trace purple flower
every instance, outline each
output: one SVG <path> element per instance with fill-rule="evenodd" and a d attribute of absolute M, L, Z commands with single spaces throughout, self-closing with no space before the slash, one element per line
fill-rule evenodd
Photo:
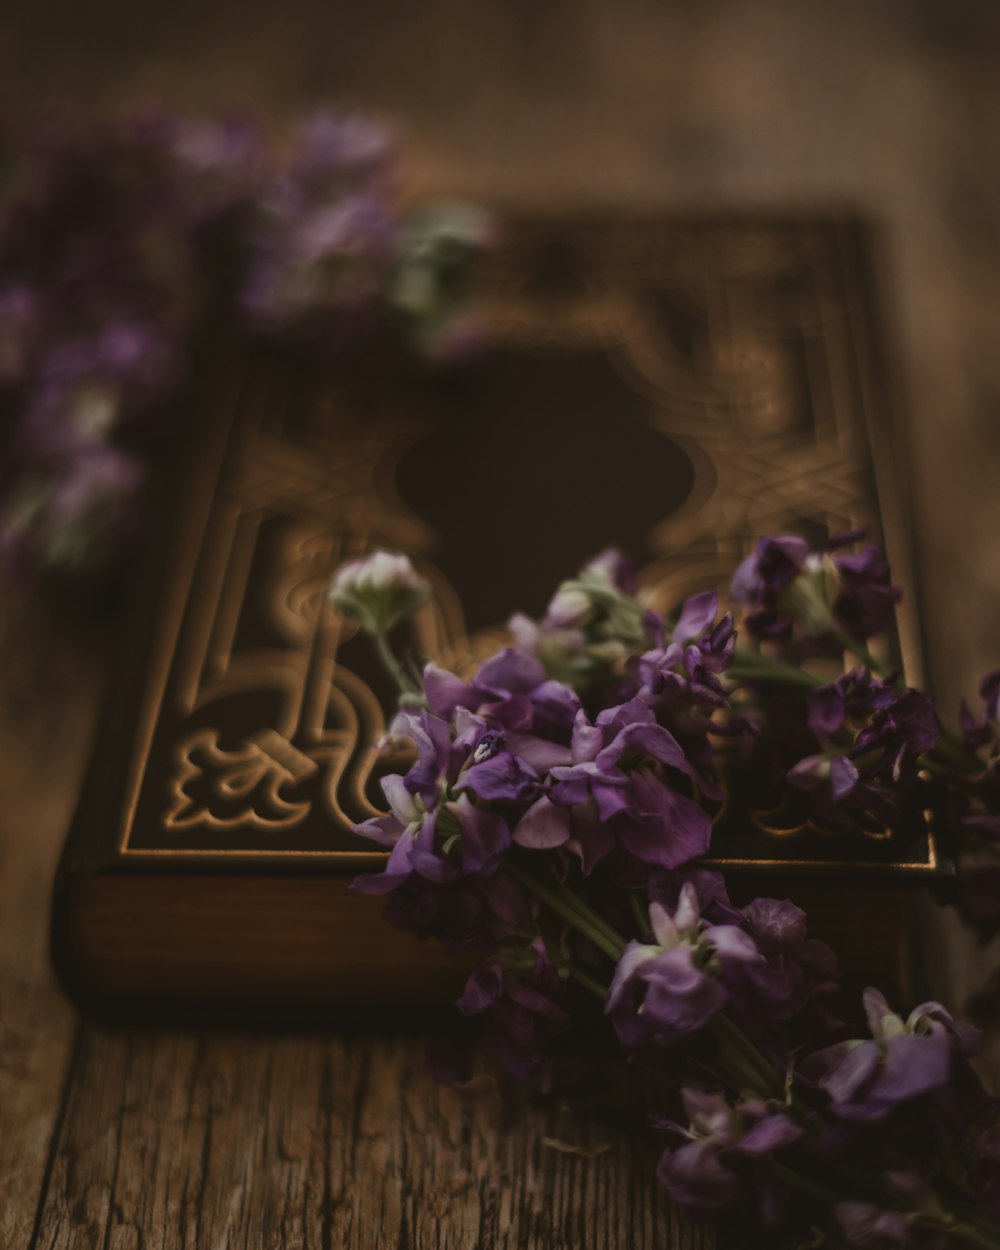
<path fill-rule="evenodd" d="M 856 553 L 843 550 L 861 535 L 857 532 L 835 537 L 823 552 L 812 552 L 804 540 L 794 536 L 761 539 L 754 552 L 739 566 L 732 580 L 731 593 L 734 601 L 750 609 L 746 627 L 759 638 L 788 639 L 797 625 L 805 635 L 818 639 L 837 633 L 860 643 L 886 627 L 901 593 L 891 585 L 889 568 L 879 548 L 871 545 Z"/>
<path fill-rule="evenodd" d="M 649 902 L 657 902 L 671 914 L 678 908 L 682 891 L 687 884 L 694 890 L 698 911 L 701 918 L 711 923 L 741 925 L 744 920 L 744 912 L 735 907 L 730 900 L 723 875 L 717 871 L 688 865 L 672 871 L 659 871 L 644 869 L 644 881 L 648 894 Z"/>
<path fill-rule="evenodd" d="M 708 712 L 728 705 L 725 689 L 716 676 L 728 667 L 734 653 L 736 633 L 730 613 L 717 622 L 718 596 L 712 592 L 696 596 L 686 602 L 667 646 L 644 653 L 639 662 L 639 672 L 644 685 L 653 695 L 662 697 L 671 704 L 681 700 Z"/>
<path fill-rule="evenodd" d="M 839 553 L 833 557 L 839 581 L 838 591 L 833 606 L 833 615 L 839 629 L 850 638 L 863 641 L 882 631 L 888 625 L 895 607 L 901 597 L 901 591 L 891 584 L 891 571 L 883 553 L 874 545 L 869 545 L 860 551 Z"/>
<path fill-rule="evenodd" d="M 760 540 L 754 552 L 739 565 L 732 579 L 730 592 L 733 601 L 755 610 L 747 623 L 752 632 L 762 637 L 784 637 L 791 633 L 793 620 L 789 613 L 779 611 L 779 600 L 805 569 L 810 552 L 806 541 L 793 535 L 773 538 L 767 537 Z"/>
<path fill-rule="evenodd" d="M 428 811 L 419 795 L 410 794 L 402 777 L 392 775 L 383 779 L 383 789 L 391 805 L 390 814 L 367 822 L 355 829 L 360 835 L 392 848 L 382 873 L 357 877 L 354 888 L 366 893 L 388 893 L 415 874 L 435 883 L 447 882 L 463 875 L 488 875 L 498 868 L 502 853 L 510 843 L 510 832 L 503 818 L 496 813 L 474 805 L 467 795 L 462 794 L 454 801 L 445 802 Z"/>
<path fill-rule="evenodd" d="M 597 818 L 613 837 L 597 855 L 583 856 L 591 867 L 611 849 L 614 840 L 639 860 L 669 869 L 707 852 L 712 825 L 708 814 L 676 785 L 675 777 L 692 777 L 695 772 L 676 739 L 657 722 L 651 709 L 639 699 L 602 711 L 592 725 L 582 711 L 577 714 L 572 743 L 572 764 L 551 768 L 553 803 L 576 808 L 593 800 Z"/>
<path fill-rule="evenodd" d="M 864 995 L 864 1006 L 873 1039 L 841 1042 L 812 1054 L 801 1065 L 802 1074 L 828 1094 L 831 1111 L 840 1119 L 865 1123 L 878 1123 L 904 1104 L 932 1095 L 939 1095 L 953 1079 L 954 1062 L 971 1053 L 978 1039 L 977 1031 L 956 1023 L 943 1007 L 931 1002 L 916 1008 L 905 1022 L 891 1011 L 880 992 L 869 988 Z"/>
<path fill-rule="evenodd" d="M 361 116 L 320 111 L 300 122 L 293 133 L 291 141 L 290 171 L 295 180 L 313 192 L 326 196 L 333 192 L 339 180 L 352 177 L 373 178 L 381 182 L 390 175 L 395 148 L 394 140 L 386 128 L 371 120 Z"/>
<path fill-rule="evenodd" d="M 924 804 L 918 770 L 921 757 L 939 743 L 942 729 L 929 699 L 916 689 L 899 690 L 891 681 L 881 682 L 863 669 L 847 673 L 834 684 L 811 691 L 808 702 L 808 725 L 825 750 L 799 759 L 788 772 L 788 784 L 807 796 L 819 820 L 830 823 L 873 820 L 883 826 L 896 827 L 908 821 L 919 821 Z"/>
<path fill-rule="evenodd" d="M 110 447 L 98 447 L 60 465 L 58 473 L 25 482 L 12 493 L 0 515 L 0 557 L 15 569 L 46 568 L 77 576 L 105 563 L 118 553 L 129 536 L 128 523 L 134 519 L 133 507 L 144 472 L 138 459 Z"/>
<path fill-rule="evenodd" d="M 1000 670 L 994 670 L 987 674 L 980 683 L 979 693 L 983 703 L 982 719 L 977 719 L 963 699 L 960 708 L 960 727 L 965 745 L 971 750 L 976 750 L 985 745 L 996 742 L 996 726 L 1000 716 Z"/>
<path fill-rule="evenodd" d="M 737 725 L 718 725 L 711 718 L 716 711 L 729 708 L 728 695 L 718 676 L 730 665 L 735 647 L 736 633 L 730 613 L 717 622 L 718 598 L 713 592 L 690 598 L 685 604 L 669 639 L 664 635 L 660 647 L 642 654 L 637 666 L 642 685 L 637 695 L 653 709 L 659 723 L 668 729 L 682 747 L 691 767 L 699 790 L 712 801 L 721 800 L 722 794 L 715 767 L 715 752 L 711 735 L 736 731 Z"/>
<path fill-rule="evenodd" d="M 930 700 L 920 691 L 910 688 L 900 693 L 891 703 L 876 710 L 871 722 L 860 730 L 855 740 L 853 751 L 858 758 L 871 751 L 879 752 L 878 761 L 873 767 L 882 772 L 889 772 L 895 781 L 907 770 L 911 769 L 920 756 L 934 748 L 941 739 L 941 726 Z"/>
<path fill-rule="evenodd" d="M 527 765 L 540 772 L 572 760 L 569 745 L 575 716 L 581 705 L 578 696 L 564 683 L 549 680 L 538 659 L 512 648 L 507 648 L 485 661 L 472 681 L 466 681 L 432 663 L 425 667 L 424 684 L 428 705 L 439 716 L 453 716 L 462 707 L 504 729 L 506 747 Z"/>
<path fill-rule="evenodd" d="M 393 741 L 407 737 L 416 747 L 416 757 L 407 775 L 388 775 L 381 783 L 391 811 L 355 827 L 359 835 L 391 849 L 382 872 L 357 877 L 352 887 L 362 892 L 391 895 L 385 916 L 393 923 L 423 935 L 435 934 L 454 946 L 484 940 L 484 935 L 504 932 L 506 927 L 524 922 L 527 916 L 523 894 L 502 869 L 502 857 L 512 841 L 511 826 L 541 793 L 537 773 L 505 748 L 505 733 L 464 708 L 456 708 L 453 725 L 425 710 L 399 713 L 392 724 Z"/>
<path fill-rule="evenodd" d="M 492 958 L 473 972 L 457 1005 L 464 1015 L 484 1014 L 483 1048 L 499 1060 L 512 1075 L 522 1080 L 530 1077 L 547 1057 L 554 1042 L 570 1030 L 572 1020 L 563 1003 L 566 986 L 553 965 L 543 940 L 535 937 L 529 948 L 530 965 L 516 970 L 505 966 L 501 958 Z"/>
<path fill-rule="evenodd" d="M 840 977 L 836 956 L 825 943 L 808 937 L 805 912 L 790 901 L 762 897 L 754 900 L 743 909 L 742 918 L 762 958 L 739 965 L 737 978 L 730 978 L 729 987 L 735 1011 L 747 1028 L 769 1050 L 765 1025 L 795 1021 L 797 1038 L 806 1037 L 811 1029 L 828 1028 L 834 1021 L 830 1011 L 830 1002 L 839 989 Z"/>
<path fill-rule="evenodd" d="M 27 372 L 35 342 L 40 311 L 40 301 L 38 293 L 25 284 L 17 284 L 0 288 L 0 386 L 21 382 Z"/>
<path fill-rule="evenodd" d="M 674 915 L 654 901 L 648 910 L 654 943 L 630 942 L 617 965 L 605 1007 L 624 1046 L 633 1047 L 646 1043 L 669 1044 L 684 1040 L 699 1032 L 724 1008 L 729 996 L 722 979 L 735 965 L 760 961 L 761 956 L 750 936 L 732 925 L 707 925 L 701 920 L 695 889 L 690 883 L 683 885 Z"/>
<path fill-rule="evenodd" d="M 538 774 L 516 755 L 508 751 L 491 754 L 463 771 L 456 783 L 456 789 L 469 789 L 485 802 L 520 804 L 532 801 L 540 790 Z M 473 761 L 483 744 L 482 739 L 473 752 Z M 488 749 L 492 750 L 494 745 L 490 741 Z"/>
<path fill-rule="evenodd" d="M 870 1202 L 858 1201 L 844 1201 L 836 1204 L 832 1210 L 849 1245 L 878 1250 L 890 1250 L 893 1246 L 902 1248 L 912 1245 L 912 1219 L 904 1212 L 885 1210 Z"/>
<path fill-rule="evenodd" d="M 108 326 L 95 336 L 58 344 L 39 360 L 34 398 L 26 404 L 18 440 L 19 452 L 39 464 L 51 463 L 53 459 L 74 456 L 104 444 L 143 414 L 150 419 L 150 406 L 162 396 L 173 379 L 176 367 L 173 346 L 157 327 L 132 320 Z"/>
<path fill-rule="evenodd" d="M 0 512 L 23 511 L 25 489 L 70 475 L 66 460 L 108 445 L 122 454 L 154 456 L 169 431 L 178 382 L 206 318 L 234 332 L 296 333 L 326 353 L 377 328 L 420 348 L 396 301 L 401 261 L 401 220 L 391 196 L 392 146 L 383 128 L 361 117 L 324 113 L 305 119 L 282 149 L 265 147 L 260 130 L 242 117 L 177 117 L 156 109 L 116 124 L 95 123 L 44 135 L 19 156 L 0 218 Z M 449 336 L 460 338 L 464 310 L 461 279 L 471 251 L 486 241 L 481 217 L 455 209 L 437 228 L 442 246 L 468 244 L 465 253 L 451 248 L 448 274 L 439 274 L 425 319 L 436 323 L 426 337 L 436 353 Z M 91 568 L 110 544 L 101 539 L 84 563 Z M 9 524 L 0 539 L 7 548 L 18 544 Z"/>
<path fill-rule="evenodd" d="M 538 624 L 519 614 L 508 622 L 520 649 L 538 657 L 549 675 L 583 690 L 600 682 L 613 681 L 626 659 L 646 649 L 663 625 L 637 598 L 635 577 L 630 564 L 617 549 L 608 549 L 585 566 L 575 578 L 562 583 L 551 601 L 544 618 Z"/>
<path fill-rule="evenodd" d="M 391 145 L 380 128 L 358 119 L 322 113 L 304 123 L 295 134 L 287 167 L 260 190 L 255 220 L 248 237 L 248 266 L 240 303 L 252 322 L 269 331 L 303 331 L 318 340 L 338 341 L 356 331 L 387 284 L 397 236 L 397 221 L 389 200 L 386 176 Z"/>
<path fill-rule="evenodd" d="M 690 1127 L 673 1126 L 685 1139 L 682 1144 L 664 1152 L 657 1174 L 674 1201 L 689 1209 L 712 1212 L 739 1202 L 758 1205 L 767 1223 L 773 1223 L 780 1207 L 780 1186 L 768 1168 L 768 1157 L 800 1141 L 804 1130 L 790 1118 L 784 1109 L 751 1097 L 731 1106 L 722 1094 L 686 1087 L 681 1094 Z"/>

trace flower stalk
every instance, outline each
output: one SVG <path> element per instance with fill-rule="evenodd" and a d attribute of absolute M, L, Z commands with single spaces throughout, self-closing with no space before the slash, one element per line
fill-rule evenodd
<path fill-rule="evenodd" d="M 635 1071 L 667 1140 L 658 1175 L 676 1201 L 695 1212 L 735 1211 L 764 1238 L 819 1228 L 830 1244 L 1000 1247 L 1000 1132 L 996 1108 L 968 1064 L 977 1036 L 934 1002 L 898 1017 L 875 988 L 865 991 L 861 1012 L 845 999 L 834 952 L 808 936 L 806 915 L 789 900 L 759 898 L 735 908 L 719 875 L 698 866 L 711 847 L 713 811 L 744 785 L 768 808 L 788 804 L 832 831 L 874 824 L 904 837 L 929 806 L 952 811 L 955 838 L 999 838 L 1000 673 L 984 680 L 982 719 L 963 708 L 961 736 L 946 734 L 931 701 L 878 666 L 868 641 L 886 627 L 898 594 L 877 551 L 837 539 L 825 553 L 810 553 L 799 538 L 764 540 L 733 578 L 751 644 L 737 647 L 737 625 L 711 591 L 691 598 L 670 623 L 644 608 L 622 558 L 606 552 L 560 588 L 541 622 L 513 618 L 515 642 L 466 678 L 427 664 L 420 694 L 389 648 L 387 611 L 413 590 L 411 571 L 387 557 L 340 582 L 334 602 L 367 629 L 404 693 L 391 733 L 412 738 L 416 758 L 408 774 L 382 780 L 390 810 L 357 830 L 390 850 L 384 871 L 359 878 L 354 888 L 388 895 L 387 916 L 403 928 L 488 952 L 457 1003 L 462 1013 L 481 1019 L 483 1047 L 520 1079 L 559 1088 L 560 1074 L 590 1070 L 590 1085 L 605 1088 L 616 1071 Z M 842 665 L 846 653 L 863 662 L 832 679 L 808 671 L 803 656 Z"/>

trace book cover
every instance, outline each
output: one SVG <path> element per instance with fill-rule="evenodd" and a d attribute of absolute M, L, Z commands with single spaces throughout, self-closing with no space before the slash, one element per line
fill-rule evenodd
<path fill-rule="evenodd" d="M 379 858 L 350 828 L 379 807 L 377 750 L 392 695 L 365 643 L 326 599 L 331 576 L 341 562 L 382 546 L 407 552 L 436 591 L 413 625 L 416 650 L 462 669 L 498 646 L 511 610 L 540 614 L 557 583 L 611 542 L 634 554 L 654 605 L 664 608 L 724 579 L 759 535 L 794 530 L 812 538 L 864 526 L 887 546 L 896 574 L 910 583 L 906 505 L 891 453 L 902 443 L 875 293 L 871 231 L 855 219 L 831 217 L 570 218 L 538 216 L 507 221 L 501 246 L 479 266 L 473 299 L 487 338 L 481 361 L 459 371 L 429 371 L 390 351 L 360 351 L 333 368 L 233 351 L 200 383 L 189 413 L 189 446 L 172 490 L 171 517 L 119 668 L 56 886 L 52 929 L 56 963 L 71 994 L 89 1006 L 130 1010 L 213 1006 L 318 1007 L 347 1003 L 421 1005 L 452 993 L 463 971 L 441 952 L 381 923 L 379 900 L 349 893 L 349 878 Z M 811 910 L 835 916 L 843 883 L 877 892 L 890 960 L 901 943 L 899 892 L 944 872 L 930 821 L 905 840 L 777 827 L 761 814 L 741 813 L 719 830 L 712 855 L 736 884 L 804 890 Z M 896 657 L 913 683 L 921 676 L 913 604 L 900 617 Z"/>

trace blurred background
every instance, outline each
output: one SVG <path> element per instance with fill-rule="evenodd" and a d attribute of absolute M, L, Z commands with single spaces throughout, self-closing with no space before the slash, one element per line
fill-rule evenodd
<path fill-rule="evenodd" d="M 0 98 L 13 131 L 54 108 L 150 104 L 197 110 L 244 108 L 276 121 L 322 102 L 355 106 L 391 121 L 404 139 L 403 179 L 407 193 L 456 192 L 488 204 L 630 205 L 637 207 L 849 207 L 871 216 L 886 229 L 889 330 L 900 350 L 911 443 L 897 452 L 913 482 L 923 576 L 933 612 L 925 623 L 939 692 L 951 707 L 996 657 L 1000 580 L 1000 301 L 1000 133 L 994 123 L 1000 104 L 1000 10 L 988 0 L 842 0 L 804 5 L 765 0 L 710 0 L 697 4 L 631 0 L 610 7 L 594 0 L 373 2 L 363 5 L 230 3 L 151 6 L 107 0 L 86 6 L 7 0 L 0 39 Z"/>

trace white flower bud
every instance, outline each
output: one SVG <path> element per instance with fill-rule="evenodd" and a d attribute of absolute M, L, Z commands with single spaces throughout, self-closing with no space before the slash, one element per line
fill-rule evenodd
<path fill-rule="evenodd" d="M 593 614 L 595 607 L 593 596 L 578 582 L 567 581 L 561 584 L 549 605 L 547 614 L 549 622 L 557 628 L 576 628 L 582 626 Z"/>
<path fill-rule="evenodd" d="M 429 583 L 417 573 L 406 555 L 379 550 L 366 558 L 345 564 L 337 572 L 329 593 L 331 600 L 343 614 L 357 620 L 363 629 L 372 634 L 382 634 L 426 603 L 430 593 Z"/>

